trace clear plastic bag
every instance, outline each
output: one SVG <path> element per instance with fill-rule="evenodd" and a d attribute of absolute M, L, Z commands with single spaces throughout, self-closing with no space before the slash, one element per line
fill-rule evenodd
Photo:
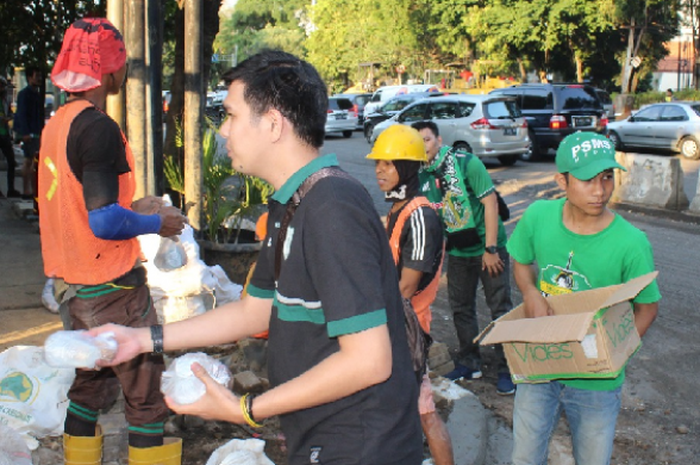
<path fill-rule="evenodd" d="M 42 291 L 42 304 L 52 313 L 59 314 L 59 304 L 56 300 L 54 293 L 54 278 L 49 278 L 46 282 Z"/>
<path fill-rule="evenodd" d="M 230 389 L 232 382 L 232 375 L 230 371 L 223 363 L 204 353 L 197 352 L 183 355 L 173 360 L 169 367 L 162 375 L 161 392 L 172 399 L 179 404 L 190 404 L 195 402 L 201 398 L 206 392 L 206 387 L 194 374 L 191 369 L 191 365 L 196 362 L 200 364 L 208 373 L 212 378 L 220 384 Z"/>
<path fill-rule="evenodd" d="M 181 268 L 187 264 L 187 254 L 182 244 L 179 240 L 177 236 L 172 237 L 163 237 L 161 238 L 159 247 L 154 259 L 154 263 L 159 270 L 163 271 L 171 271 Z"/>
<path fill-rule="evenodd" d="M 275 465 L 265 454 L 264 451 L 265 441 L 261 439 L 252 438 L 250 439 L 234 439 L 215 450 L 205 465 Z"/>
<path fill-rule="evenodd" d="M 116 354 L 118 345 L 113 333 L 103 333 L 96 337 L 90 336 L 83 329 L 74 331 L 58 331 L 47 338 L 44 345 L 44 358 L 47 364 L 53 367 L 95 369 L 98 361 L 111 361 Z"/>

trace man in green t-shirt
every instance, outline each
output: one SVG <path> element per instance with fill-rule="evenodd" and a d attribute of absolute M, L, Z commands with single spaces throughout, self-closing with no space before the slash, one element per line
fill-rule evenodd
<path fill-rule="evenodd" d="M 578 132 L 568 136 L 561 142 L 556 155 L 557 174 L 554 179 L 567 196 L 563 199 L 537 201 L 526 210 L 509 239 L 507 247 L 513 259 L 514 278 L 522 293 L 526 315 L 534 318 L 549 315 L 552 311 L 543 296 L 574 292 L 623 283 L 654 270 L 652 248 L 644 233 L 607 208 L 614 188 L 614 168 L 625 169 L 615 161 L 615 151 L 611 142 L 601 135 L 589 132 Z M 605 465 L 610 463 L 617 416 L 620 408 L 621 389 L 624 379 L 624 368 L 616 377 L 559 380 L 540 384 L 520 384 L 515 397 L 513 425 L 514 435 L 513 465 L 539 465 L 547 462 L 548 442 L 562 410 L 566 413 L 572 435 L 573 453 L 577 465 Z M 657 283 L 653 281 L 633 299 L 636 328 L 642 337 L 656 317 L 660 295 Z"/>
<path fill-rule="evenodd" d="M 445 375 L 449 380 L 481 378 L 481 357 L 479 346 L 472 341 L 479 333 L 476 306 L 476 294 L 479 281 L 483 284 L 485 298 L 494 320 L 512 310 L 509 257 L 505 247 L 507 238 L 503 224 L 499 216 L 496 192 L 492 180 L 483 163 L 472 154 L 443 145 L 437 126 L 433 121 L 420 121 L 412 125 L 423 137 L 429 162 L 419 172 L 420 191 L 438 209 L 447 239 L 446 249 L 448 254 L 447 265 L 448 297 L 459 342 L 459 349 L 455 361 L 455 369 Z M 496 348 L 497 393 L 501 395 L 512 395 L 515 390 L 501 345 Z"/>

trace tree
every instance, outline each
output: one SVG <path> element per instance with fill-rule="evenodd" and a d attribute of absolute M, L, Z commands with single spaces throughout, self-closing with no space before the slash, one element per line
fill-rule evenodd
<path fill-rule="evenodd" d="M 52 63 L 60 50 L 64 32 L 75 20 L 88 14 L 104 16 L 106 8 L 106 0 L 81 1 L 77 0 L 70 1 L 40 0 L 4 0 L 0 5 L 0 21 L 3 39 L 0 43 L 0 64 L 3 73 L 9 72 L 11 67 L 17 67 L 35 65 L 48 72 L 47 65 Z"/>
<path fill-rule="evenodd" d="M 424 25 L 415 23 L 420 3 L 413 0 L 386 0 L 379 2 L 375 0 L 319 0 L 311 10 L 311 31 L 307 40 L 308 58 L 327 80 L 336 80 L 352 76 L 358 80 L 363 79 L 359 64 L 368 62 L 381 63 L 385 71 L 394 77 L 396 66 L 403 65 L 416 75 L 422 76 L 423 69 L 418 66 L 424 62 L 423 49 L 419 44 L 417 37 Z"/>
<path fill-rule="evenodd" d="M 627 48 L 622 60 L 622 66 L 621 87 L 622 93 L 633 93 L 639 80 L 639 74 L 653 69 L 661 58 L 669 52 L 662 45 L 677 35 L 680 23 L 678 13 L 680 9 L 680 0 L 628 0 L 623 2 L 616 2 L 615 19 L 618 26 L 628 31 Z M 642 59 L 644 65 L 637 68 L 633 67 L 632 60 L 635 56 Z"/>
<path fill-rule="evenodd" d="M 239 62 L 265 48 L 278 48 L 302 57 L 307 54 L 304 47 L 305 37 L 304 25 L 307 19 L 310 2 L 306 0 L 238 0 L 231 16 L 222 18 L 221 25 L 221 32 L 217 37 L 214 48 L 224 55 L 235 55 Z"/>
<path fill-rule="evenodd" d="M 166 120 L 166 137 L 164 145 L 164 155 L 173 156 L 175 161 L 180 167 L 184 166 L 184 153 L 182 147 L 178 147 L 176 140 L 179 125 L 182 120 L 182 114 L 184 110 L 184 44 L 185 40 L 184 27 L 184 12 L 182 3 L 178 3 L 178 9 L 166 11 L 166 24 L 174 25 L 174 69 L 170 86 L 172 96 Z M 218 14 L 221 4 L 221 0 L 203 0 L 202 7 L 203 27 L 202 49 L 203 79 L 204 87 L 201 91 L 205 96 L 207 91 L 206 87 L 211 66 L 211 60 L 213 53 L 213 43 L 219 28 L 219 19 Z"/>

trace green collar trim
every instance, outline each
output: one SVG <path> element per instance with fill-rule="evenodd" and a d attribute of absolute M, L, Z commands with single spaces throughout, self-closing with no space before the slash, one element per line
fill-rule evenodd
<path fill-rule="evenodd" d="M 301 185 L 309 176 L 323 168 L 334 166 L 339 166 L 336 155 L 334 154 L 328 154 L 316 158 L 296 172 L 286 181 L 283 186 L 270 197 L 281 204 L 286 204 Z"/>

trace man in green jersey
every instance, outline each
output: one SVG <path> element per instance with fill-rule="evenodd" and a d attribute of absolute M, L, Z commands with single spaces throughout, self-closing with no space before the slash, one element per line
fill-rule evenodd
<path fill-rule="evenodd" d="M 514 278 L 522 293 L 526 314 L 533 318 L 545 316 L 553 312 L 543 296 L 574 292 L 623 283 L 654 270 L 652 248 L 645 234 L 607 207 L 614 188 L 614 168 L 625 169 L 615 161 L 615 151 L 611 142 L 599 134 L 588 132 L 577 132 L 566 137 L 557 149 L 555 181 L 567 196 L 561 199 L 537 201 L 528 208 L 509 239 L 507 247 L 513 261 Z M 610 463 L 617 416 L 620 408 L 621 389 L 624 379 L 624 368 L 616 377 L 559 380 L 540 384 L 520 384 L 516 393 L 513 424 L 514 434 L 513 465 L 539 465 L 547 463 L 548 443 L 562 410 L 566 413 L 572 436 L 574 458 L 577 465 L 605 465 Z M 642 337 L 656 317 L 660 295 L 656 280 L 638 294 L 633 301 L 636 328 Z"/>
<path fill-rule="evenodd" d="M 476 301 L 479 281 L 483 286 L 485 299 L 494 320 L 512 310 L 509 257 L 505 247 L 507 238 L 504 226 L 498 214 L 498 202 L 494 185 L 483 163 L 475 155 L 442 144 L 438 126 L 432 121 L 419 121 L 411 125 L 423 136 L 428 161 L 419 172 L 420 191 L 434 206 L 440 214 L 446 236 L 448 297 L 460 348 L 455 356 L 455 369 L 445 375 L 450 380 L 464 379 L 468 380 L 482 378 L 480 346 L 472 340 L 479 334 Z M 511 395 L 516 391 L 501 346 L 497 346 L 494 363 L 497 374 L 496 392 L 501 395 Z"/>

